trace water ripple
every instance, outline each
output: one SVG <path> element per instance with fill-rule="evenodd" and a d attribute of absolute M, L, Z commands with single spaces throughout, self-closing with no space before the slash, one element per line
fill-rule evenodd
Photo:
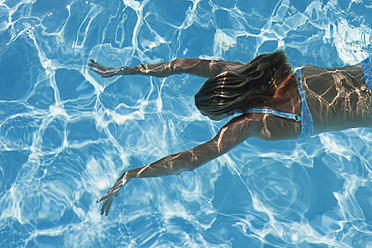
<path fill-rule="evenodd" d="M 298 247 L 372 247 L 371 153 L 372 135 L 368 129 L 355 129 L 318 135 L 303 142 L 290 141 L 270 143 L 254 139 L 248 140 L 229 153 L 199 169 L 179 176 L 131 181 L 116 199 L 109 216 L 100 216 L 100 205 L 95 202 L 125 170 L 145 165 L 166 155 L 188 149 L 211 138 L 227 121 L 217 123 L 209 121 L 198 112 L 193 104 L 193 96 L 205 80 L 181 74 L 164 79 L 134 76 L 103 79 L 87 70 L 87 61 L 92 58 L 105 65 L 116 67 L 160 62 L 178 58 L 208 58 L 247 62 L 259 54 L 284 48 L 293 66 L 308 64 L 330 67 L 356 63 L 371 55 L 371 18 L 369 1 L 322 1 L 235 1 L 205 0 L 182 1 L 158 0 L 88 1 L 5 0 L 0 3 L 0 207 L 0 247 L 7 247 Z"/>

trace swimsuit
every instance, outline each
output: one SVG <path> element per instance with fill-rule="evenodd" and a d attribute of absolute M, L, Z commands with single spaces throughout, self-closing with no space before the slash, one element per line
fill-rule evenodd
<path fill-rule="evenodd" d="M 302 84 L 302 77 L 301 68 L 297 68 L 294 73 L 296 77 L 298 83 L 299 93 L 301 97 L 302 102 L 301 111 L 301 116 L 292 113 L 282 112 L 270 109 L 264 109 L 260 108 L 250 109 L 246 110 L 245 113 L 253 113 L 272 114 L 272 115 L 280 117 L 297 121 L 301 121 L 302 127 L 300 136 L 297 139 L 309 137 L 314 135 L 314 126 L 312 116 L 306 100 L 305 93 Z"/>
<path fill-rule="evenodd" d="M 361 62 L 360 65 L 362 69 L 362 71 L 364 75 L 364 80 L 370 89 L 372 93 L 372 58 L 370 57 Z"/>

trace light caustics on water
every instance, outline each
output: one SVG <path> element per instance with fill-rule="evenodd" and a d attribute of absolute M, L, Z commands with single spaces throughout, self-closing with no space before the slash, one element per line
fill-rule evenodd
<path fill-rule="evenodd" d="M 303 143 L 292 141 L 270 143 L 251 139 L 220 158 L 195 171 L 172 177 L 131 181 L 119 194 L 108 217 L 100 217 L 100 205 L 95 203 L 126 169 L 145 165 L 166 155 L 188 149 L 211 138 L 225 122 L 211 122 L 199 114 L 193 104 L 193 96 L 205 80 L 182 74 L 162 79 L 133 76 L 101 79 L 89 71 L 86 65 L 90 58 L 108 66 L 117 67 L 159 62 L 184 57 L 208 58 L 247 62 L 259 54 L 284 48 L 293 66 L 312 64 L 329 67 L 358 63 L 371 54 L 371 18 L 368 14 L 372 6 L 371 1 L 311 1 L 306 5 L 301 1 L 175 1 L 132 0 L 114 1 L 5 1 L 0 3 L 0 247 L 49 247 L 53 246 L 78 247 L 167 247 L 171 244 L 176 247 L 259 247 L 265 245 L 276 247 L 372 247 L 371 134 L 370 129 L 355 129 L 316 136 Z"/>

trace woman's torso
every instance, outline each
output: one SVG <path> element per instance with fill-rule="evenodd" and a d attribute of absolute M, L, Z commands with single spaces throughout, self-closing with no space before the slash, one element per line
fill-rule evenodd
<path fill-rule="evenodd" d="M 359 64 L 342 68 L 326 69 L 313 66 L 306 66 L 302 68 L 302 76 L 306 99 L 313 118 L 315 133 L 340 130 L 355 127 L 364 127 L 371 126 L 372 112 L 372 99 L 371 92 L 364 80 L 364 75 Z"/>

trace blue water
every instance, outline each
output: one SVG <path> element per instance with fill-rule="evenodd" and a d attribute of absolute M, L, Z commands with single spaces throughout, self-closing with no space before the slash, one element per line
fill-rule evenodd
<path fill-rule="evenodd" d="M 372 54 L 372 2 L 365 0 L 292 0 L 273 1 L 239 0 L 226 1 L 218 0 L 122 0 L 99 1 L 1 0 L 0 8 L 0 247 L 372 247 L 372 129 L 357 128 L 340 132 L 324 133 L 304 141 L 266 142 L 255 139 L 248 140 L 227 154 L 194 171 L 171 177 L 135 180 L 126 185 L 114 202 L 109 216 L 100 216 L 100 205 L 95 203 L 110 187 L 125 170 L 146 165 L 167 155 L 188 149 L 210 139 L 228 120 L 212 122 L 198 112 L 193 103 L 193 97 L 206 79 L 183 75 L 177 75 L 164 79 L 136 76 L 102 79 L 87 69 L 87 63 L 91 58 L 107 66 L 117 67 L 168 61 L 177 58 L 214 58 L 247 63 L 258 54 L 284 48 L 293 66 L 308 64 L 331 67 L 357 63 Z"/>

